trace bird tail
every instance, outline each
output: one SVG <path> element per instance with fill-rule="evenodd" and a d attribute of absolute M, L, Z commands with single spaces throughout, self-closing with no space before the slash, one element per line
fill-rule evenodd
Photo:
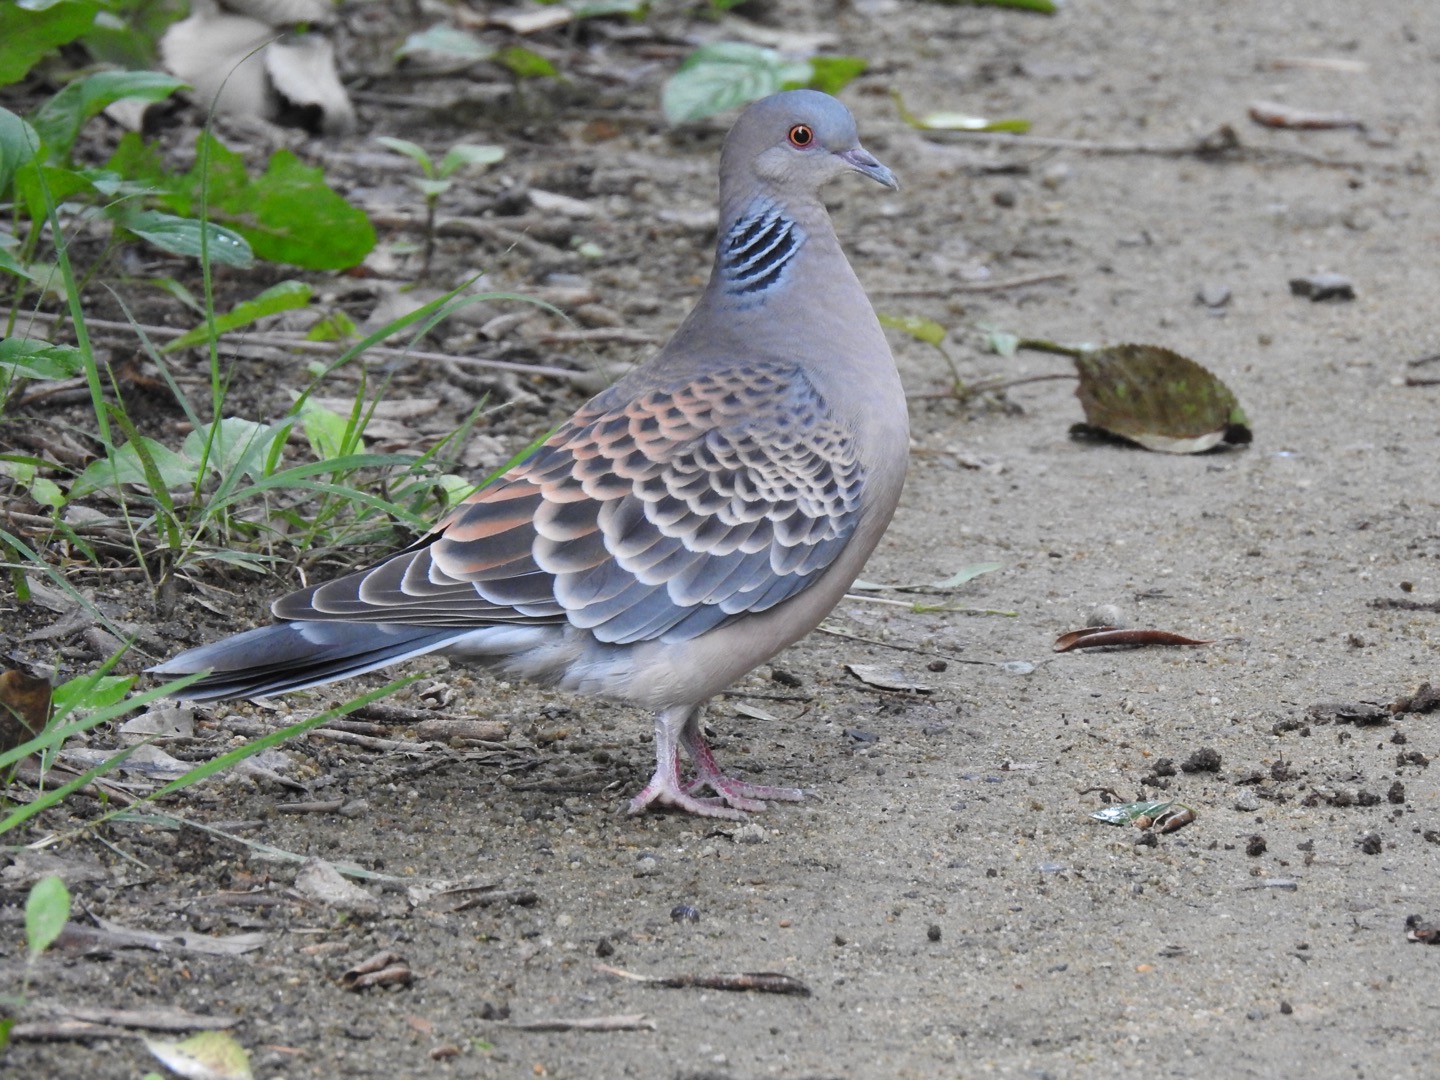
<path fill-rule="evenodd" d="M 397 624 L 314 621 L 291 621 L 251 630 L 182 653 L 147 670 L 161 676 L 187 675 L 209 669 L 211 673 L 177 693 L 181 699 L 205 701 L 266 696 L 313 687 L 367 672 L 445 648 L 458 637 L 456 629 Z"/>

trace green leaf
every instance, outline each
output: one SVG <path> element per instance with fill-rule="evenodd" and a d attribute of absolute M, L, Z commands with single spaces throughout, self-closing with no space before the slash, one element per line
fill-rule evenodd
<path fill-rule="evenodd" d="M 32 962 L 59 937 L 68 921 L 71 908 L 71 898 L 63 880 L 58 876 L 52 875 L 41 879 L 30 889 L 25 906 L 25 923 L 29 958 Z"/>
<path fill-rule="evenodd" d="M 201 136 L 202 149 L 208 140 L 208 212 L 214 220 L 221 221 L 244 237 L 258 258 L 315 270 L 342 270 L 360 263 L 375 245 L 375 232 L 366 216 L 327 186 L 322 169 L 305 165 L 289 150 L 280 150 L 271 157 L 266 172 L 258 178 L 248 176 L 243 158 L 206 133 Z M 205 154 L 200 154 L 194 170 L 177 180 L 169 199 L 178 214 L 197 214 L 205 171 Z"/>
<path fill-rule="evenodd" d="M 49 159 L 67 160 L 83 123 L 115 102 L 127 98 L 138 98 L 149 101 L 160 101 L 187 84 L 164 73 L 139 71 L 99 71 L 75 80 L 58 92 L 38 109 L 31 118 Z"/>
<path fill-rule="evenodd" d="M 389 149 L 409 157 L 418 163 L 428 175 L 433 174 L 435 170 L 430 156 L 424 148 L 411 141 L 391 136 L 376 136 L 374 140 Z"/>
<path fill-rule="evenodd" d="M 689 122 L 768 96 L 788 85 L 804 86 L 809 82 L 813 69 L 810 62 L 787 60 L 776 50 L 740 42 L 720 42 L 702 47 L 690 55 L 665 85 L 662 92 L 662 105 L 667 121 L 673 125 Z"/>
<path fill-rule="evenodd" d="M 29 123 L 11 111 L 0 107 L 0 196 L 8 189 L 17 170 L 32 160 L 39 145 L 39 135 Z"/>
<path fill-rule="evenodd" d="M 84 369 L 84 355 L 75 347 L 16 337 L 0 339 L 0 374 L 30 379 L 57 380 L 75 377 Z"/>
<path fill-rule="evenodd" d="M 59 205 L 77 194 L 93 190 L 90 179 L 82 173 L 74 169 L 52 165 L 42 165 L 33 160 L 16 174 L 14 182 L 17 196 L 33 221 L 42 221 L 47 218 L 50 208 Z"/>
<path fill-rule="evenodd" d="M 358 328 L 353 319 L 344 310 L 336 310 L 315 323 L 306 334 L 306 340 L 328 342 L 354 338 Z"/>
<path fill-rule="evenodd" d="M 316 459 L 324 461 L 338 457 L 343 451 L 349 429 L 348 418 L 316 404 L 308 398 L 304 403 L 299 415 L 306 438 Z"/>
<path fill-rule="evenodd" d="M 810 61 L 812 70 L 807 87 L 834 95 L 850 82 L 864 72 L 869 64 L 864 58 L 850 56 L 815 56 Z"/>
<path fill-rule="evenodd" d="M 535 51 L 517 46 L 510 46 L 503 49 L 496 55 L 495 60 L 508 69 L 519 79 L 558 76 L 558 71 L 550 60 Z"/>
<path fill-rule="evenodd" d="M 55 715 L 74 719 L 68 714 L 88 712 L 109 708 L 123 701 L 136 681 L 136 676 L 106 676 L 82 675 L 71 679 L 54 688 L 52 692 L 52 705 Z"/>
<path fill-rule="evenodd" d="M 1126 344 L 1076 352 L 1073 358 L 1081 380 L 1076 391 L 1090 426 L 1136 443 L 1149 450 L 1172 453 L 1200 453 L 1224 443 L 1238 444 L 1252 441 L 1247 418 L 1230 389 L 1203 366 L 1175 352 L 1156 346 Z"/>
<path fill-rule="evenodd" d="M 449 177 L 462 167 L 474 165 L 489 166 L 497 163 L 504 159 L 505 151 L 503 147 L 492 145 L 458 144 L 449 149 L 444 156 L 438 169 L 438 176 Z"/>
<path fill-rule="evenodd" d="M 403 57 L 417 53 L 439 54 L 463 61 L 479 61 L 491 59 L 497 51 L 495 47 L 471 34 L 444 24 L 440 24 L 408 36 L 405 41 L 396 51 L 396 57 Z"/>
<path fill-rule="evenodd" d="M 127 208 L 116 215 L 119 224 L 134 234 L 161 249 L 179 255 L 199 258 L 205 250 L 213 262 L 243 269 L 253 265 L 254 254 L 243 236 L 214 222 L 205 222 L 155 211 L 135 211 Z"/>
<path fill-rule="evenodd" d="M 11 84 L 23 78 L 42 57 L 57 47 L 75 40 L 87 31 L 92 24 L 100 5 L 92 0 L 67 0 L 42 7 L 17 4 L 0 4 L 0 86 Z"/>
<path fill-rule="evenodd" d="M 194 430 L 186 436 L 180 451 L 182 458 L 193 464 L 190 475 L 194 475 L 203 459 L 206 469 L 224 478 L 237 473 L 258 481 L 264 474 L 264 459 L 277 439 L 285 438 L 292 424 L 287 420 L 268 425 L 237 417 L 228 417 L 209 427 Z"/>
<path fill-rule="evenodd" d="M 69 495 L 73 499 L 102 490 L 113 490 L 119 485 L 133 484 L 150 489 L 142 451 L 156 467 L 159 480 L 170 490 L 193 486 L 197 473 L 196 464 L 152 439 L 140 437 L 138 447 L 133 439 L 118 447 L 110 456 L 91 463 L 72 484 Z"/>
<path fill-rule="evenodd" d="M 215 332 L 219 335 L 250 325 L 262 318 L 282 312 L 305 307 L 311 299 L 311 287 L 306 283 L 290 280 L 281 282 L 265 290 L 252 299 L 241 302 L 228 312 L 214 318 Z M 210 330 L 208 324 L 202 324 L 167 344 L 160 352 L 167 353 L 196 345 L 209 340 Z"/>
<path fill-rule="evenodd" d="M 879 313 L 878 320 L 882 326 L 899 330 L 924 343 L 937 347 L 942 344 L 948 332 L 944 326 L 933 320 L 917 316 L 893 316 Z"/>

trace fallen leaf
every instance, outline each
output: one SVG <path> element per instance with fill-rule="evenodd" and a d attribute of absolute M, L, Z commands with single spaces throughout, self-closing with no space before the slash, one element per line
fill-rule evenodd
<path fill-rule="evenodd" d="M 1303 130 L 1364 129 L 1364 122 L 1355 117 L 1340 113 L 1311 111 L 1273 102 L 1257 101 L 1248 106 L 1248 114 L 1253 121 L 1263 126 L 1274 128 Z"/>
<path fill-rule="evenodd" d="M 250 1080 L 252 1074 L 248 1056 L 243 1047 L 231 1036 L 221 1031 L 204 1031 L 179 1042 L 148 1039 L 143 1040 L 150 1052 L 172 1071 L 190 1080 Z"/>
<path fill-rule="evenodd" d="M 1098 626 L 1085 628 L 1063 634 L 1054 643 L 1054 652 L 1064 652 L 1076 649 L 1118 646 L 1195 646 L 1212 644 L 1214 639 L 1193 639 L 1171 632 L 1154 629 L 1126 629 L 1110 626 Z"/>
<path fill-rule="evenodd" d="M 0 753 L 10 750 L 32 739 L 43 731 L 50 717 L 52 686 L 47 679 L 33 677 L 17 669 L 6 669 L 0 676 Z"/>
<path fill-rule="evenodd" d="M 1156 346 L 1124 344 L 1100 348 L 1075 350 L 1072 354 L 1080 379 L 1077 392 L 1089 426 L 1136 443 L 1149 450 L 1172 453 L 1200 453 L 1224 443 L 1243 444 L 1252 441 L 1248 421 L 1233 393 L 1215 376 L 1199 364 L 1171 350 Z"/>
<path fill-rule="evenodd" d="M 933 693 L 935 688 L 931 685 L 917 682 L 906 675 L 899 668 L 882 665 L 860 664 L 846 664 L 846 669 L 854 676 L 866 685 L 885 690 L 918 693 Z"/>

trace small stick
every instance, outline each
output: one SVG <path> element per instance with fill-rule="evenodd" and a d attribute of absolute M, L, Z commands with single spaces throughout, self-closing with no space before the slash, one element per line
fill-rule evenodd
<path fill-rule="evenodd" d="M 656 1030 L 656 1022 L 643 1014 L 627 1014 L 575 1019 L 554 1018 L 525 1021 L 493 1021 L 489 1022 L 514 1030 L 537 1032 L 553 1032 L 576 1031 L 604 1032 L 640 1030 Z"/>
<path fill-rule="evenodd" d="M 810 996 L 811 991 L 803 982 L 790 976 L 772 972 L 724 973 L 705 975 L 687 975 L 653 976 L 635 973 L 597 963 L 593 968 L 598 972 L 636 981 L 673 988 L 700 988 L 733 991 L 751 991 L 802 996 Z"/>

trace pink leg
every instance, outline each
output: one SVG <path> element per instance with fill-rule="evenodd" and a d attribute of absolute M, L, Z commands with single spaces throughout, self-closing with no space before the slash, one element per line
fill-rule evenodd
<path fill-rule="evenodd" d="M 696 766 L 697 777 L 686 789 L 691 792 L 706 785 L 716 792 L 725 802 L 739 810 L 758 811 L 765 809 L 765 800 L 800 801 L 805 797 L 802 789 L 753 784 L 724 774 L 720 769 L 704 737 L 701 725 L 701 710 L 697 709 L 690 716 L 680 734 L 680 741 Z"/>
<path fill-rule="evenodd" d="M 740 809 L 733 809 L 720 799 L 697 798 L 692 793 L 695 786 L 683 785 L 679 778 L 679 747 L 677 739 L 692 713 L 698 714 L 699 709 L 674 708 L 660 712 L 655 718 L 656 770 L 646 787 L 629 802 L 628 812 L 633 815 L 642 812 L 651 805 L 671 806 L 697 815 L 743 821 L 745 816 Z"/>

